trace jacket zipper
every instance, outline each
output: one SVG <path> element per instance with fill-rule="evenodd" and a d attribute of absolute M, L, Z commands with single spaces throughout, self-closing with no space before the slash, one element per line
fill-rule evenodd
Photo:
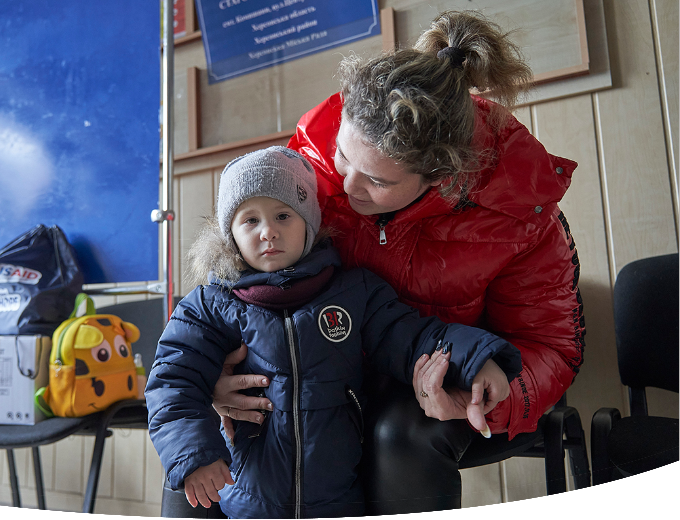
<path fill-rule="evenodd" d="M 387 242 L 385 230 L 385 226 L 393 219 L 396 214 L 396 211 L 392 212 L 380 214 L 378 219 L 375 224 L 379 226 L 379 244 L 384 246 Z"/>
<path fill-rule="evenodd" d="M 301 518 L 302 486 L 301 477 L 302 451 L 300 426 L 299 393 L 299 379 L 297 350 L 294 339 L 292 318 L 289 315 L 287 310 L 283 310 L 285 329 L 289 347 L 293 376 L 293 416 L 295 443 L 295 472 L 294 476 L 295 480 L 295 518 Z"/>

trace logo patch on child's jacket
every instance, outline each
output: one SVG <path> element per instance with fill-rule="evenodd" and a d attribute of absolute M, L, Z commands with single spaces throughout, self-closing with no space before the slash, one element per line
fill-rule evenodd
<path fill-rule="evenodd" d="M 318 320 L 319 327 L 323 336 L 327 339 L 333 342 L 340 342 L 348 338 L 351 331 L 352 323 L 350 315 L 346 310 L 338 306 L 330 305 L 321 310 Z"/>

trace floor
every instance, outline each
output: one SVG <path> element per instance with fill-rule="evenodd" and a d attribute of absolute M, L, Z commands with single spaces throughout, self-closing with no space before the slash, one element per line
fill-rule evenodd
<path fill-rule="evenodd" d="M 80 511 L 61 511 L 57 509 L 47 509 L 47 518 L 80 518 Z M 5 502 L 0 502 L 0 518 L 14 518 L 14 508 L 12 505 Z M 24 518 L 38 518 L 38 507 L 25 505 L 22 507 Z M 107 516 L 95 515 L 95 518 L 110 518 Z"/>

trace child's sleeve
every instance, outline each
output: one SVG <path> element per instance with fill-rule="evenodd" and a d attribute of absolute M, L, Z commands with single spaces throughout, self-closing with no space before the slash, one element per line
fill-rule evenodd
<path fill-rule="evenodd" d="M 216 302 L 206 291 L 210 291 L 210 287 L 198 287 L 178 303 L 159 341 L 155 360 L 149 375 L 145 393 L 149 415 L 149 431 L 151 439 L 159 455 L 170 485 L 174 489 L 182 489 L 184 479 L 199 467 L 208 465 L 220 459 L 231 465 L 231 457 L 224 438 L 220 431 L 220 423 L 212 407 L 212 392 L 221 372 L 226 355 L 240 346 L 240 335 L 237 329 L 228 326 L 228 312 L 223 301 Z"/>
<path fill-rule="evenodd" d="M 380 371 L 391 375 L 407 384 L 411 384 L 416 361 L 424 354 L 432 355 L 439 341 L 451 343 L 451 357 L 448 371 L 444 383 L 470 391 L 474 378 L 487 360 L 493 359 L 506 374 L 509 382 L 518 375 L 522 368 L 520 351 L 507 341 L 483 329 L 457 324 L 446 324 L 436 317 L 421 318 L 417 310 L 398 301 L 396 293 L 391 286 L 367 270 L 365 276 L 367 295 L 366 310 L 362 327 L 363 348 L 369 362 Z"/>

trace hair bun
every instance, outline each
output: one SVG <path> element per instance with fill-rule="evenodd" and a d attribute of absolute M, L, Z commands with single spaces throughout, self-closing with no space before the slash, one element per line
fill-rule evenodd
<path fill-rule="evenodd" d="M 451 45 L 440 50 L 437 54 L 437 58 L 441 60 L 450 59 L 452 67 L 455 68 L 462 67 L 463 63 L 466 59 L 465 52 L 461 48 L 457 46 L 453 47 Z"/>

